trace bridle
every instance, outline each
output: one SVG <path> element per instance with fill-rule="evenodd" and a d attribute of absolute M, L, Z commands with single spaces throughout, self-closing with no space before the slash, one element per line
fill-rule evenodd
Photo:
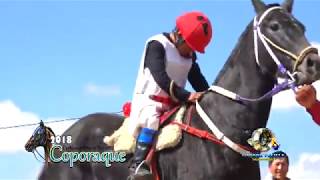
<path fill-rule="evenodd" d="M 39 141 L 39 143 L 38 144 L 34 144 L 32 148 L 32 152 L 35 158 L 40 162 L 42 162 L 37 158 L 36 154 L 42 158 L 45 162 L 47 160 L 40 154 L 36 148 L 39 146 L 43 146 L 45 150 L 45 154 L 46 153 L 46 149 L 48 145 L 48 143 L 52 143 L 51 142 L 50 140 L 51 136 L 55 136 L 54 132 L 48 127 L 44 126 L 42 123 L 42 126 L 40 121 L 40 125 L 41 126 L 37 127 L 42 129 L 36 129 L 35 133 L 37 133 L 37 131 L 42 131 L 43 133 L 43 135 Z M 33 143 L 34 142 L 36 137 L 34 137 L 38 134 L 34 134 L 32 138 Z"/>
<path fill-rule="evenodd" d="M 239 95 L 223 88 L 218 86 L 212 85 L 208 90 L 224 96 L 232 100 L 240 102 L 255 102 L 264 100 L 271 97 L 280 92 L 286 89 L 291 88 L 294 92 L 296 87 L 294 75 L 297 67 L 303 60 L 308 53 L 313 52 L 317 52 L 317 49 L 315 47 L 309 46 L 305 48 L 297 55 L 285 49 L 278 45 L 268 38 L 261 32 L 260 25 L 264 18 L 272 11 L 277 10 L 281 10 L 282 8 L 277 6 L 268 9 L 261 15 L 259 21 L 256 15 L 254 19 L 253 27 L 254 35 L 254 52 L 257 65 L 260 67 L 259 56 L 258 43 L 258 39 L 262 42 L 265 48 L 276 64 L 279 72 L 283 74 L 286 78 L 284 82 L 275 86 L 274 88 L 262 96 L 257 98 L 246 98 Z M 202 119 L 213 133 L 218 140 L 226 145 L 235 151 L 244 156 L 253 152 L 236 143 L 235 143 L 224 134 L 213 122 L 200 105 L 198 101 L 196 101 L 196 109 L 198 113 Z M 285 68 L 285 67 L 279 60 L 271 48 L 270 45 L 274 48 L 287 55 L 291 57 L 295 62 L 292 73 Z"/>
<path fill-rule="evenodd" d="M 308 46 L 305 48 L 297 55 L 283 48 L 275 43 L 263 34 L 261 31 L 260 25 L 264 19 L 271 11 L 278 10 L 282 10 L 283 8 L 279 6 L 275 7 L 273 7 L 268 9 L 261 15 L 259 20 L 257 19 L 257 15 L 254 19 L 253 27 L 254 31 L 254 49 L 256 61 L 256 63 L 260 66 L 258 50 L 258 37 L 260 41 L 261 41 L 268 52 L 272 59 L 277 65 L 278 69 L 281 73 L 285 75 L 286 74 L 293 81 L 295 81 L 293 74 L 288 71 L 278 59 L 276 55 L 274 53 L 269 45 L 269 44 L 276 49 L 285 54 L 291 57 L 292 60 L 295 61 L 294 68 L 293 66 L 292 72 L 295 72 L 297 67 L 303 60 L 308 53 L 313 52 L 317 52 L 317 48 L 316 48 L 312 46 Z"/>
<path fill-rule="evenodd" d="M 275 43 L 267 37 L 261 32 L 260 25 L 263 20 L 271 11 L 284 9 L 278 6 L 274 7 L 268 9 L 261 15 L 259 20 L 257 19 L 257 15 L 254 19 L 253 27 L 254 35 L 254 49 L 255 59 L 257 64 L 261 69 L 259 59 L 258 38 L 262 42 L 265 48 L 277 66 L 280 73 L 286 77 L 284 82 L 278 84 L 271 90 L 260 97 L 256 98 L 249 98 L 243 97 L 228 90 L 218 86 L 213 85 L 207 90 L 210 91 L 215 92 L 236 101 L 245 102 L 253 102 L 262 101 L 269 98 L 286 89 L 290 88 L 294 91 L 296 91 L 296 80 L 294 76 L 297 67 L 303 60 L 308 53 L 313 52 L 317 53 L 318 49 L 312 46 L 309 46 L 305 48 L 297 55 L 283 48 Z M 295 63 L 293 68 L 292 73 L 281 63 L 271 48 L 270 45 L 281 52 L 291 57 Z"/>

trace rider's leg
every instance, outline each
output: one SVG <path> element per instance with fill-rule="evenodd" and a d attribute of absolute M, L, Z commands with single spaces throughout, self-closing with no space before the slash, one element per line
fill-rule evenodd
<path fill-rule="evenodd" d="M 152 129 L 146 128 L 142 128 L 137 140 L 136 147 L 133 159 L 131 163 L 130 169 L 131 179 L 137 180 L 140 179 L 144 179 L 152 177 L 152 174 L 149 167 L 145 162 L 145 159 L 151 147 L 152 147 L 154 136 L 156 133 L 156 131 Z"/>
<path fill-rule="evenodd" d="M 137 139 L 136 147 L 133 159 L 130 168 L 130 175 L 128 179 L 133 180 L 147 179 L 151 179 L 152 175 L 149 166 L 145 163 L 145 159 L 147 155 L 153 144 L 154 137 L 158 129 L 159 123 L 160 112 L 158 108 L 154 106 L 149 106 L 145 108 L 144 108 L 139 118 L 140 118 L 141 126 L 145 128 L 141 129 Z"/>

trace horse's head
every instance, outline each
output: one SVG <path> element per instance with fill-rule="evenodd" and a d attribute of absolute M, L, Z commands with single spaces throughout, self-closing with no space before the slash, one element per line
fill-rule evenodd
<path fill-rule="evenodd" d="M 267 68 L 267 71 L 282 74 L 280 77 L 286 73 L 278 73 L 285 68 L 293 74 L 298 85 L 303 84 L 309 84 L 319 79 L 320 79 L 320 58 L 318 55 L 317 49 L 311 46 L 305 36 L 305 26 L 295 18 L 292 13 L 293 0 L 287 0 L 281 5 L 273 4 L 275 5 L 266 5 L 259 0 L 252 0 L 257 15 L 254 22 L 254 33 L 256 37 L 255 52 L 257 63 L 262 67 Z M 272 58 L 275 61 L 264 60 Z M 276 66 L 278 63 L 278 71 L 276 71 Z"/>
<path fill-rule="evenodd" d="M 45 147 L 49 141 L 50 144 L 52 142 L 50 141 L 52 134 L 54 137 L 54 134 L 51 128 L 44 126 L 43 122 L 41 121 L 39 126 L 37 127 L 32 135 L 27 142 L 25 146 L 26 151 L 31 152 L 36 148 L 40 146 L 41 146 Z"/>

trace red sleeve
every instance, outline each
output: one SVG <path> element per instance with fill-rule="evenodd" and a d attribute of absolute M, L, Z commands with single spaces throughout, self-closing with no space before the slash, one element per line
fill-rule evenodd
<path fill-rule="evenodd" d="M 311 114 L 314 121 L 320 126 L 320 101 L 318 101 L 309 109 L 306 110 Z"/>

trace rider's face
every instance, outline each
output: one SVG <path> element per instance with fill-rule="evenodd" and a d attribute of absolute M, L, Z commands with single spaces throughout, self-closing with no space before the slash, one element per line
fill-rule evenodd
<path fill-rule="evenodd" d="M 178 50 L 180 55 L 186 58 L 192 58 L 193 50 L 186 44 L 188 43 L 183 42 L 185 43 L 183 43 L 177 47 Z"/>

